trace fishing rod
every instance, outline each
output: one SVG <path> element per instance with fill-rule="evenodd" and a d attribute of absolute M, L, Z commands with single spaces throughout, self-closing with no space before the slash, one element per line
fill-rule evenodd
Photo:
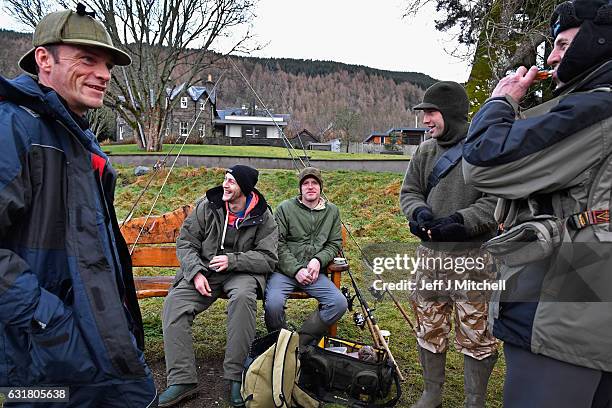
<path fill-rule="evenodd" d="M 378 347 L 382 347 L 385 351 L 389 360 L 393 365 L 398 376 L 401 381 L 405 381 L 400 369 L 388 346 L 388 342 L 382 334 L 372 310 L 362 293 L 347 263 L 347 271 L 357 299 L 363 311 L 363 317 L 368 325 L 374 340 Z M 343 257 L 345 257 L 344 251 L 341 248 L 340 252 Z"/>
<path fill-rule="evenodd" d="M 123 220 L 120 226 L 120 230 L 124 227 L 125 223 L 131 219 L 138 204 L 150 186 L 151 183 L 161 169 L 165 167 L 168 159 L 182 138 L 188 139 L 191 132 L 191 129 L 186 136 L 178 135 L 168 151 L 163 158 L 157 161 L 153 166 L 153 170 L 145 186 L 137 198 L 134 202 L 127 215 Z M 222 72 L 213 87 L 210 93 L 214 93 L 218 83 L 225 73 L 226 72 Z M 201 110 L 192 116 L 194 126 L 198 119 L 201 112 Z M 207 97 L 204 104 L 210 100 L 210 96 L 207 91 Z"/>
<path fill-rule="evenodd" d="M 202 111 L 200 109 L 194 116 L 193 124 L 186 134 L 179 150 L 175 157 L 161 186 L 155 197 L 150 209 L 146 216 L 144 221 L 129 251 L 131 256 L 141 236 L 161 194 L 176 164 L 189 137 L 193 130 Z M 130 218 L 138 202 L 142 197 L 152 181 L 154 175 L 152 175 L 147 184 L 139 196 L 137 201 L 133 206 L 128 216 L 123 222 L 121 226 L 124 225 L 128 218 Z M 210 93 L 208 91 L 204 104 L 210 101 L 211 97 L 224 74 L 223 72 L 215 83 Z M 164 159 L 163 163 L 165 164 L 165 160 L 176 145 L 179 139 L 184 136 L 179 135 L 176 140 L 175 143 Z"/>
<path fill-rule="evenodd" d="M 291 143 L 280 126 L 278 124 L 275 119 L 276 119 L 269 110 L 267 106 L 263 101 L 257 92 L 246 77 L 231 58 L 232 57 L 227 56 L 226 58 L 230 63 L 234 69 L 236 71 L 246 84 L 262 106 L 267 115 L 272 119 L 272 123 L 274 124 L 278 131 L 284 144 L 288 151 L 290 157 L 294 166 L 295 170 L 299 172 L 300 170 L 296 164 L 296 160 L 291 150 L 296 150 Z M 304 150 L 304 158 L 306 159 L 306 163 L 298 156 L 296 156 L 303 168 L 310 166 L 310 161 Z"/>
<path fill-rule="evenodd" d="M 376 346 L 383 348 L 394 367 L 400 379 L 405 380 L 398 365 L 389 348 L 387 341 L 382 335 L 376 319 L 364 296 L 359 288 L 349 267 L 346 268 L 349 275 L 355 294 L 362 309 L 364 322 L 360 327 L 367 325 L 372 335 L 373 340 Z M 248 80 L 229 56 L 228 59 L 233 67 L 238 73 L 256 97 L 278 130 L 287 149 L 293 164 L 296 171 L 300 170 L 297 165 L 296 160 L 292 151 L 295 149 L 284 133 L 263 101 Z M 346 224 L 341 220 L 342 225 L 356 245 L 363 257 L 367 263 L 367 258 Z M 307 164 L 298 156 L 302 169 L 310 165 L 307 154 L 306 156 Z M 402 307 L 400 311 L 405 318 L 408 319 L 408 315 Z M 346 259 L 343 249 L 341 248 L 340 253 Z M 322 196 L 329 201 L 324 192 L 321 192 Z M 394 297 L 396 306 L 401 307 L 401 306 Z M 345 293 L 347 300 L 351 300 L 347 293 Z M 356 323 L 360 323 L 356 317 Z M 414 331 L 414 326 L 411 326 Z"/>
<path fill-rule="evenodd" d="M 368 289 L 372 295 L 377 301 L 381 301 L 384 297 L 385 293 L 388 294 L 391 299 L 400 312 L 407 323 L 410 327 L 413 333 L 416 334 L 415 326 L 412 322 L 408 313 L 395 296 L 388 288 L 385 284 L 385 290 L 376 290 L 373 285 Z M 384 281 L 380 277 L 377 279 L 384 283 Z"/>

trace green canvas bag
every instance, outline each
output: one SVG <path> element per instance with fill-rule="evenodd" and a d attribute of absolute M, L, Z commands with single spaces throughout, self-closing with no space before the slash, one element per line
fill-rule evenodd
<path fill-rule="evenodd" d="M 309 395 L 297 385 L 300 371 L 300 362 L 298 352 L 299 337 L 297 333 L 282 329 L 254 341 L 246 360 L 242 383 L 241 394 L 245 402 L 245 408 L 319 408 L 321 403 Z"/>

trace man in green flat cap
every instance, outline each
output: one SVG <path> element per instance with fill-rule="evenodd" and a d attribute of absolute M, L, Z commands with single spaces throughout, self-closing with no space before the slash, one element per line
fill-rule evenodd
<path fill-rule="evenodd" d="M 66 10 L 49 14 L 40 21 L 33 36 L 33 48 L 19 60 L 20 67 L 28 73 L 11 80 L 0 77 L 0 136 L 3 147 L 0 152 L 0 383 L 4 386 L 49 386 L 68 387 L 68 407 L 150 407 L 157 405 L 157 395 L 151 372 L 144 361 L 142 320 L 135 293 L 129 253 L 118 227 L 113 202 L 116 175 L 90 129 L 85 115 L 88 110 L 101 107 L 111 76 L 110 71 L 114 65 L 128 65 L 131 61 L 127 54 L 114 46 L 106 29 L 79 3 L 76 11 Z"/>

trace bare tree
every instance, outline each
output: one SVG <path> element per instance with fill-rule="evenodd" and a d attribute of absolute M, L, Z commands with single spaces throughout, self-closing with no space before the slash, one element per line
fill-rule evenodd
<path fill-rule="evenodd" d="M 83 0 L 84 4 L 95 11 L 109 32 L 115 45 L 123 49 L 133 57 L 132 66 L 115 68 L 109 94 L 105 102 L 109 107 L 114 108 L 133 129 L 139 146 L 153 152 L 161 150 L 162 140 L 169 114 L 179 98 L 168 100 L 168 89 L 175 89 L 179 80 L 184 90 L 201 81 L 208 68 L 226 55 L 236 52 L 250 52 L 253 48 L 249 43 L 252 38 L 250 31 L 255 0 Z M 59 5 L 47 0 L 6 0 L 8 13 L 34 28 L 41 15 L 53 8 L 70 7 L 66 0 L 59 0 Z M 29 21 L 26 14 L 30 14 L 28 6 L 32 2 L 36 2 L 44 12 Z M 221 42 L 225 42 L 225 50 L 220 50 Z"/>
<path fill-rule="evenodd" d="M 359 140 L 358 128 L 360 127 L 361 116 L 359 112 L 347 107 L 345 107 L 336 113 L 334 121 L 334 127 L 336 131 L 340 133 L 342 140 L 346 142 L 347 154 L 349 151 L 349 146 L 351 141 Z"/>
<path fill-rule="evenodd" d="M 549 18 L 558 0 L 408 0 L 405 16 L 414 16 L 428 4 L 435 4 L 439 17 L 436 21 L 436 29 L 454 34 L 458 47 L 450 51 L 451 54 L 472 62 L 472 67 L 466 88 L 470 97 L 472 110 L 477 109 L 498 81 L 509 70 L 522 65 L 532 65 L 536 64 L 538 46 L 548 40 Z"/>
<path fill-rule="evenodd" d="M 109 139 L 114 131 L 114 126 L 115 122 L 113 113 L 108 107 L 104 106 L 99 109 L 91 110 L 88 111 L 86 116 L 89 123 L 89 127 L 92 131 L 98 140 Z"/>
<path fill-rule="evenodd" d="M 46 0 L 23 0 L 19 1 L 9 0 L 5 0 L 5 7 L 9 14 L 16 18 L 23 25 L 34 28 L 43 16 L 54 10 L 54 4 Z"/>

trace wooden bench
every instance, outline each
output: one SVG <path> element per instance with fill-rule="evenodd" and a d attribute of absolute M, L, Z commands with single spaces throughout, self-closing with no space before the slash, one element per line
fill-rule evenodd
<path fill-rule="evenodd" d="M 186 205 L 176 210 L 159 216 L 150 217 L 145 228 L 140 232 L 146 217 L 135 218 L 126 222 L 121 229 L 123 235 L 129 247 L 138 239 L 138 243 L 131 256 L 133 267 L 152 267 L 179 268 L 180 264 L 176 256 L 176 249 L 175 244 L 184 220 L 194 207 L 190 205 Z M 134 276 L 135 285 L 138 298 L 163 297 L 167 295 L 175 276 Z M 340 266 L 332 263 L 327 268 L 328 275 L 336 287 L 340 288 L 341 273 L 349 268 L 345 265 Z M 302 291 L 295 291 L 290 294 L 289 299 L 306 299 L 311 296 Z M 337 325 L 335 324 L 330 327 L 330 334 L 336 337 Z M 343 246 L 346 240 L 346 232 L 343 227 L 342 232 Z"/>

